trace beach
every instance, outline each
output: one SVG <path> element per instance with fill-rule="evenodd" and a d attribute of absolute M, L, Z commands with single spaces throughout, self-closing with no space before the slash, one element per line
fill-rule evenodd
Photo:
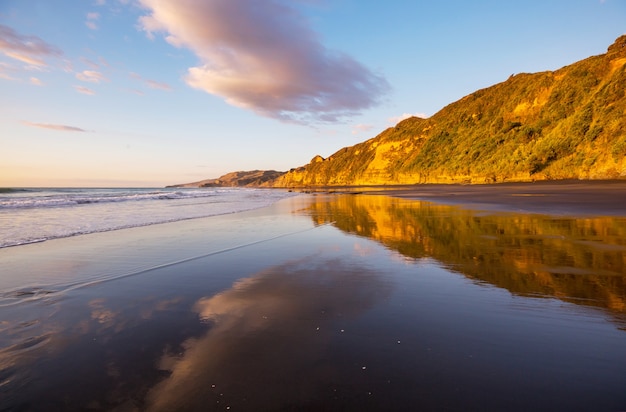
<path fill-rule="evenodd" d="M 266 207 L 239 212 L 67 237 L 0 249 L 0 410 L 65 410 L 222 411 L 415 410 L 552 411 L 625 410 L 626 404 L 626 222 L 624 181 L 587 184 L 564 182 L 553 185 L 543 183 L 445 187 L 426 185 L 407 188 L 373 188 L 357 193 L 312 193 L 284 198 Z"/>

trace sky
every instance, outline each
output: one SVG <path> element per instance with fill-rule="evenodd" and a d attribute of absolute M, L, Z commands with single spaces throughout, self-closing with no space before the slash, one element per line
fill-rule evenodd
<path fill-rule="evenodd" d="M 410 115 L 427 117 L 474 91 L 505 81 L 513 73 L 555 70 L 593 55 L 603 54 L 616 38 L 626 33 L 626 0 L 526 0 L 522 1 L 320 0 L 0 0 L 0 187 L 159 187 L 214 178 L 236 170 L 287 170 L 307 164 L 316 155 L 327 157 L 340 149 L 365 141 Z"/>

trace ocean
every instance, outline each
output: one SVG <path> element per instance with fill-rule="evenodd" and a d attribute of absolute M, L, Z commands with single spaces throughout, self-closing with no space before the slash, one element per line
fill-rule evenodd
<path fill-rule="evenodd" d="M 233 213 L 265 207 L 280 199 L 295 195 L 289 191 L 245 188 L 122 188 L 28 188 L 26 189 L 0 189 L 0 248 L 11 247 L 54 239 L 99 232 L 104 232 L 122 229 Z"/>

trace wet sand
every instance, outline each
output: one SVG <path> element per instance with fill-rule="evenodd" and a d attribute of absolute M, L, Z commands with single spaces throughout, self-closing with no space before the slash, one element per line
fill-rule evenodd
<path fill-rule="evenodd" d="M 460 205 L 472 209 L 477 209 L 538 213 L 560 215 L 591 215 L 626 216 L 626 180 L 614 181 L 546 181 L 530 183 L 507 183 L 483 185 L 453 185 L 431 184 L 385 188 L 381 190 L 372 189 L 372 193 L 378 193 L 410 199 L 420 199 L 439 203 Z"/>
<path fill-rule="evenodd" d="M 82 236 L 0 250 L 0 410 L 53 411 L 95 410 L 184 411 L 345 411 L 414 410 L 551 411 L 626 410 L 626 220 L 618 216 L 547 216 L 522 213 L 485 213 L 470 209 L 470 205 L 492 205 L 495 198 L 528 193 L 528 188 L 497 195 L 487 189 L 478 203 L 467 202 L 470 195 L 422 191 L 384 191 L 396 197 L 329 194 L 304 195 L 284 200 L 263 210 Z M 432 203 L 437 196 L 454 198 L 463 208 Z M 576 193 L 575 188 L 564 188 L 564 193 Z M 429 198 L 427 203 L 410 197 Z"/>

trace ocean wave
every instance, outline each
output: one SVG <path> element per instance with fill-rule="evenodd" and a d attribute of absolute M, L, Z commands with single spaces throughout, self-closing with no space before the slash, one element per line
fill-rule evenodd
<path fill-rule="evenodd" d="M 295 195 L 286 191 L 259 189 L 220 189 L 205 190 L 201 189 L 153 190 L 66 190 L 62 192 L 41 191 L 29 196 L 0 196 L 0 249 L 44 242 L 49 240 L 153 225 L 234 213 L 265 207 L 283 198 Z"/>
<path fill-rule="evenodd" d="M 4 191 L 0 194 L 13 194 L 13 196 L 0 197 L 0 209 L 44 208 L 53 207 L 61 207 L 105 203 L 112 203 L 138 201 L 168 200 L 202 198 L 213 197 L 237 189 L 202 190 L 204 189 L 190 190 L 134 190 L 122 191 L 118 190 L 82 191 L 65 191 L 55 192 L 51 191 L 29 192 L 29 195 L 14 195 L 22 193 L 22 189 L 8 189 L 11 191 Z"/>

